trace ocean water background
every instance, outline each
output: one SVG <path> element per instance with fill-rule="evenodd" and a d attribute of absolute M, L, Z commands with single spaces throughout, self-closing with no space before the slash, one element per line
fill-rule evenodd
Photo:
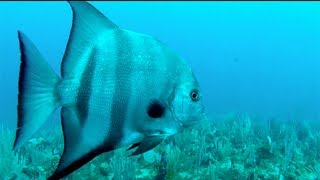
<path fill-rule="evenodd" d="M 258 115 L 264 118 L 276 117 L 285 118 L 299 116 L 299 118 L 316 121 L 320 121 L 320 3 L 316 2 L 90 2 L 98 9 L 118 25 L 127 29 L 151 35 L 161 40 L 185 58 L 193 68 L 201 84 L 207 113 L 211 116 L 232 112 L 246 112 L 252 115 Z M 1 84 L 0 93 L 1 104 L 0 113 L 0 123 L 14 129 L 16 125 L 16 112 L 20 55 L 17 36 L 17 30 L 21 30 L 30 37 L 57 73 L 60 73 L 60 65 L 71 27 L 72 14 L 71 9 L 66 2 L 0 2 L 0 19 L 1 25 L 0 32 L 0 80 Z"/>

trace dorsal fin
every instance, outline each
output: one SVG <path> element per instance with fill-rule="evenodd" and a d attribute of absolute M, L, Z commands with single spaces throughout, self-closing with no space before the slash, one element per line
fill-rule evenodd
<path fill-rule="evenodd" d="M 61 67 L 61 74 L 63 78 L 71 78 L 78 75 L 82 70 L 87 63 L 89 53 L 90 49 L 94 47 L 98 40 L 103 34 L 103 33 L 117 28 L 118 27 L 93 6 L 87 2 L 83 1 L 68 1 L 72 9 L 73 15 L 72 25 L 69 39 L 63 59 Z"/>

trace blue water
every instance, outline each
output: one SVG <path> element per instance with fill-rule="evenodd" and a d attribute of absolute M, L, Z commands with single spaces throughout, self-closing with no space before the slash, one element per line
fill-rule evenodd
<path fill-rule="evenodd" d="M 320 3 L 313 2 L 153 2 L 90 2 L 119 26 L 135 31 L 152 35 L 164 42 L 184 57 L 193 68 L 201 84 L 206 108 L 208 114 L 221 114 L 229 112 L 246 112 L 252 114 L 257 114 L 264 117 L 277 116 L 285 117 L 300 116 L 307 119 L 320 120 Z M 0 80 L 1 84 L 0 93 L 1 104 L 0 113 L 0 123 L 15 128 L 16 118 L 17 90 L 20 55 L 17 36 L 17 30 L 21 30 L 32 39 L 53 68 L 58 72 L 71 27 L 71 10 L 67 2 L 0 2 L 0 58 L 1 62 L 0 71 Z"/>

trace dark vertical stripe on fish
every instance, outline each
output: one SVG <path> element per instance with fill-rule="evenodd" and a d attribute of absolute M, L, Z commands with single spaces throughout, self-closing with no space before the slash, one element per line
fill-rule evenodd
<path fill-rule="evenodd" d="M 96 51 L 95 53 L 95 48 L 93 48 L 90 54 L 89 58 L 88 63 L 85 68 L 81 78 L 79 89 L 80 89 L 77 95 L 77 104 L 76 106 L 78 118 L 82 126 L 85 122 L 87 120 L 89 111 L 89 104 L 90 98 L 92 94 L 92 81 L 96 66 L 96 62 L 94 58 Z"/>
<path fill-rule="evenodd" d="M 115 79 L 116 81 L 114 89 L 114 93 L 112 101 L 112 107 L 110 115 L 110 130 L 108 135 L 107 142 L 111 144 L 114 148 L 121 140 L 125 132 L 123 132 L 126 118 L 128 112 L 128 108 L 131 91 L 130 85 L 130 78 L 132 73 L 133 63 L 131 63 L 133 52 L 131 51 L 132 45 L 130 40 L 125 32 L 121 30 L 114 32 L 116 33 L 115 38 L 117 39 L 116 43 L 117 55 L 115 71 Z"/>

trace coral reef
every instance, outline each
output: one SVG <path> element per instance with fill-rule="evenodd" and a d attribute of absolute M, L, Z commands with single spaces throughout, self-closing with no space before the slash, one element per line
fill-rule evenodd
<path fill-rule="evenodd" d="M 320 179 L 320 134 L 319 127 L 313 126 L 307 121 L 283 121 L 276 119 L 271 119 L 267 121 L 263 121 L 257 118 L 252 118 L 245 114 L 236 114 L 230 113 L 221 120 L 204 120 L 197 126 L 167 139 L 160 145 L 154 149 L 144 154 L 128 158 L 130 152 L 126 152 L 126 148 L 119 149 L 113 152 L 103 154 L 97 157 L 87 164 L 64 179 L 70 180 L 75 179 L 114 179 L 118 180 L 145 179 L 167 180 L 176 179 L 213 179 Z M 0 131 L 0 179 L 8 180 L 23 179 L 44 179 L 53 173 L 63 149 L 63 136 L 59 126 L 54 131 L 45 132 L 32 139 L 22 148 L 15 152 L 11 149 L 14 138 L 14 132 L 2 127 Z"/>

